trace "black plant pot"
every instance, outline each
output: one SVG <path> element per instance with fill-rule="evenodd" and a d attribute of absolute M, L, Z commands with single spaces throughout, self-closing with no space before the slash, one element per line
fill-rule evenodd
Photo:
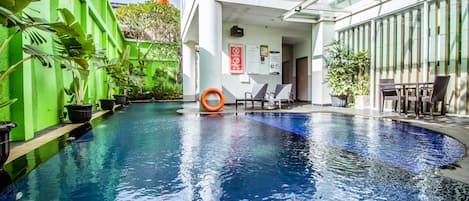
<path fill-rule="evenodd" d="M 345 107 L 347 104 L 347 97 L 349 96 L 345 95 L 331 95 L 331 98 L 332 106 L 337 107 Z"/>
<path fill-rule="evenodd" d="M 116 100 L 110 99 L 101 99 L 100 102 L 101 104 L 100 105 L 103 110 L 113 110 L 114 106 L 114 101 Z"/>
<path fill-rule="evenodd" d="M 68 112 L 69 120 L 73 123 L 82 123 L 87 122 L 91 119 L 92 115 L 92 104 L 88 104 L 84 105 L 66 105 L 65 107 L 67 108 Z"/>
<path fill-rule="evenodd" d="M 9 136 L 11 129 L 15 128 L 17 126 L 15 123 L 9 122 L 0 122 L 0 172 L 3 168 L 3 165 L 6 161 L 8 158 L 10 149 L 9 142 Z"/>
<path fill-rule="evenodd" d="M 115 103 L 121 105 L 123 105 L 127 103 L 127 96 L 122 94 L 117 94 L 119 95 L 113 95 L 115 99 Z"/>

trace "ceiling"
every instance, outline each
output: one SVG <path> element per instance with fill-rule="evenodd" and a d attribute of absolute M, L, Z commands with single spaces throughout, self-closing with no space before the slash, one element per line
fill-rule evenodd
<path fill-rule="evenodd" d="M 244 24 L 259 25 L 278 28 L 292 29 L 297 30 L 301 30 L 305 31 L 310 30 L 310 24 L 305 23 L 293 22 L 287 22 L 282 20 L 282 15 L 289 10 L 285 9 L 280 9 L 261 7 L 254 6 L 250 5 L 236 4 L 223 2 L 222 4 L 223 22 L 229 22 L 239 24 Z"/>
<path fill-rule="evenodd" d="M 308 19 L 312 22 L 321 19 L 334 19 L 338 17 L 344 16 L 362 9 L 372 5 L 376 5 L 388 0 L 305 0 L 284 14 L 284 20 L 289 21 L 307 21 Z"/>

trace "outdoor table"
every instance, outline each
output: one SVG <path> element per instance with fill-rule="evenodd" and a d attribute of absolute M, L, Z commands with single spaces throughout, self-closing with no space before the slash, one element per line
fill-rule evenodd
<path fill-rule="evenodd" d="M 379 85 L 380 87 L 380 89 L 386 86 L 392 86 L 396 87 L 396 89 L 400 90 L 399 93 L 404 93 L 405 101 L 406 103 L 407 99 L 407 91 L 411 89 L 414 89 L 416 94 L 416 106 L 417 104 L 416 113 L 416 119 L 419 119 L 420 103 L 421 105 L 420 95 L 420 91 L 422 86 L 431 85 L 434 83 L 432 82 L 411 82 L 407 83 L 384 83 Z M 404 111 L 407 111 L 407 109 L 404 105 Z M 380 91 L 380 95 L 381 97 L 381 93 Z M 400 115 L 400 110 L 399 113 Z"/>

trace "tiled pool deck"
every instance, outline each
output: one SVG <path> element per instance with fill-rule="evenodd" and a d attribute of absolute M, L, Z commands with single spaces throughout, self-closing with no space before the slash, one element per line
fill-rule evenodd
<path fill-rule="evenodd" d="M 334 113 L 363 116 L 364 117 L 381 119 L 390 121 L 392 120 L 404 122 L 417 126 L 429 129 L 446 134 L 462 142 L 466 147 L 466 155 L 459 161 L 446 167 L 435 170 L 435 174 L 440 175 L 467 183 L 469 183 L 469 158 L 467 154 L 467 148 L 469 144 L 469 118 L 465 117 L 447 116 L 438 116 L 433 119 L 427 116 L 418 120 L 412 115 L 405 117 L 392 112 L 386 112 L 382 113 L 372 110 L 360 110 L 348 108 L 342 108 L 314 106 L 310 104 L 296 104 L 288 108 L 273 110 L 259 110 L 259 106 L 254 109 L 249 108 L 245 111 L 241 104 L 238 111 L 241 116 L 245 112 L 276 112 L 299 113 Z M 62 127 L 57 127 L 48 132 L 44 133 L 32 140 L 24 142 L 17 142 L 13 143 L 7 163 L 20 157 L 57 138 L 66 134 L 82 125 L 83 124 L 68 124 Z M 182 114 L 211 114 L 206 112 L 199 112 L 198 103 L 183 103 L 183 108 L 177 111 Z M 234 105 L 226 105 L 220 113 L 224 113 L 231 114 L 235 113 L 235 109 Z M 109 111 L 101 111 L 94 114 L 92 118 L 98 118 Z"/>

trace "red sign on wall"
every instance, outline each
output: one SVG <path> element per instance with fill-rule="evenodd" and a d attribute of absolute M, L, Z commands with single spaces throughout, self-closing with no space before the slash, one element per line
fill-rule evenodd
<path fill-rule="evenodd" d="M 230 73 L 243 73 L 243 45 L 237 44 L 229 44 L 229 49 L 230 67 Z"/>

